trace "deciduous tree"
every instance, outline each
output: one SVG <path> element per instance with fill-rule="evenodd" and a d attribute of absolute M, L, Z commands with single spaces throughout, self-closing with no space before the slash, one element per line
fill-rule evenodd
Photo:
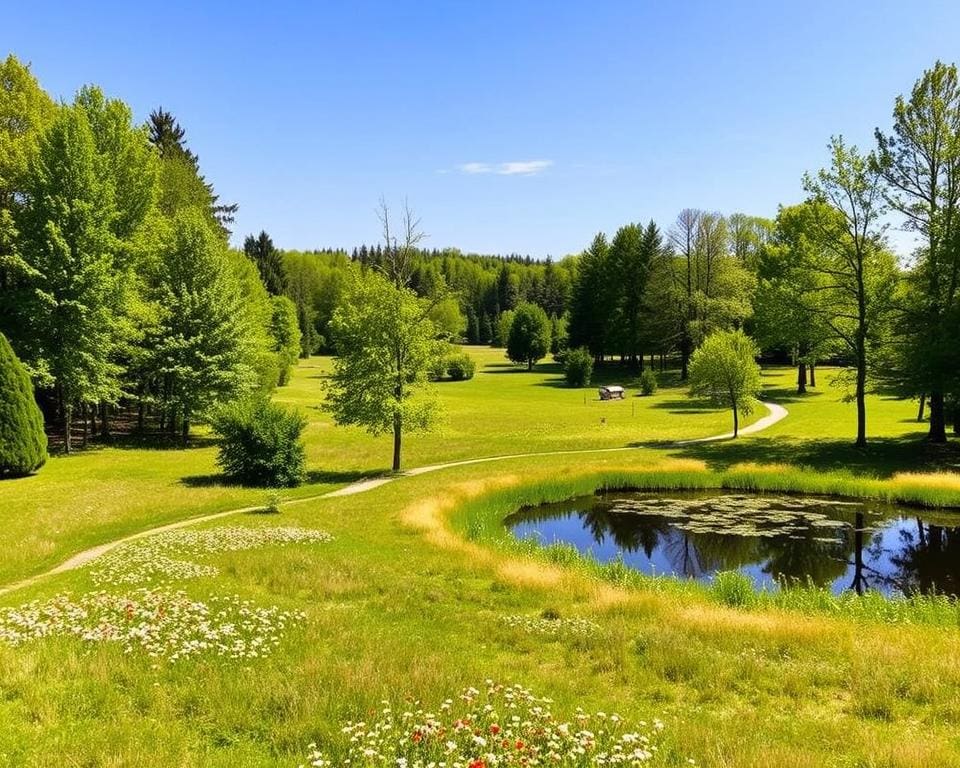
<path fill-rule="evenodd" d="M 343 301 L 334 314 L 330 327 L 339 352 L 329 381 L 324 408 L 331 413 L 338 424 L 361 426 L 374 436 L 393 432 L 393 471 L 401 469 L 402 438 L 405 433 L 430 430 L 438 419 L 438 404 L 429 391 L 428 374 L 447 347 L 437 340 L 434 324 L 429 318 L 431 303 L 375 270 L 367 270 L 363 275 L 352 275 Z"/>
<path fill-rule="evenodd" d="M 692 355 L 690 365 L 690 386 L 693 394 L 707 397 L 716 403 L 730 408 L 733 415 L 733 436 L 737 438 L 739 431 L 739 416 L 751 414 L 761 387 L 760 368 L 755 359 L 759 353 L 756 343 L 741 330 L 729 331 L 717 331 L 709 335 Z"/>

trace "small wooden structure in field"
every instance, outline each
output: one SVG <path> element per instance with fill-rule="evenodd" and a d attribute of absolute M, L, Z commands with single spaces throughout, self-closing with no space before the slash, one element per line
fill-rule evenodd
<path fill-rule="evenodd" d="M 625 399 L 625 391 L 623 387 L 619 385 L 612 385 L 608 386 L 601 386 L 598 391 L 601 400 Z"/>

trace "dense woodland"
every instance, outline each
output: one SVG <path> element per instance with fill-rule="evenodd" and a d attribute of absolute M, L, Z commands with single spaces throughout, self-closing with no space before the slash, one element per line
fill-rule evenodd
<path fill-rule="evenodd" d="M 895 99 L 891 130 L 876 130 L 876 147 L 864 153 L 834 137 L 825 170 L 804 177 L 805 201 L 780 207 L 774 219 L 685 208 L 669 226 L 629 222 L 610 235 L 599 233 L 581 252 L 555 261 L 424 249 L 417 239 L 400 248 L 388 235 L 383 244 L 306 252 L 277 249 L 266 231 L 246 238 L 242 251 L 227 245 L 236 205 L 221 202 L 175 116 L 159 108 L 141 125 L 126 104 L 88 85 L 69 103 L 56 103 L 12 55 L 0 67 L 0 329 L 29 373 L 48 425 L 59 425 L 68 451 L 74 431 L 109 433 L 114 418 L 185 437 L 192 423 L 223 401 L 283 385 L 297 356 L 338 351 L 331 324 L 352 275 L 389 271 L 402 255 L 405 275 L 397 287 L 427 299 L 433 328 L 444 341 L 505 346 L 518 309 L 536 304 L 550 320 L 550 351 L 561 361 L 568 349 L 587 349 L 597 364 L 618 365 L 639 373 L 654 361 L 676 363 L 685 379 L 692 354 L 712 331 L 742 329 L 757 341 L 763 353 L 796 364 L 798 391 L 816 384 L 815 366 L 825 361 L 842 363 L 849 375 L 840 381 L 858 408 L 858 444 L 866 440 L 865 391 L 875 386 L 928 403 L 931 441 L 946 441 L 948 423 L 960 429 L 960 227 L 960 96 L 956 68 L 938 63 L 921 77 L 911 94 Z M 920 245 L 908 258 L 898 259 L 888 248 L 884 229 L 891 220 L 917 234 Z"/>

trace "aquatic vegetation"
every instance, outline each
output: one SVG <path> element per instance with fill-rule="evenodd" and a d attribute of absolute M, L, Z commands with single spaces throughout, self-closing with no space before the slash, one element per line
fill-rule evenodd
<path fill-rule="evenodd" d="M 501 616 L 501 623 L 510 628 L 517 629 L 533 634 L 558 636 L 562 635 L 579 636 L 591 636 L 600 630 L 600 625 L 588 619 L 580 617 L 574 617 L 515 615 Z"/>
<path fill-rule="evenodd" d="M 270 545 L 329 542 L 333 538 L 324 531 L 295 527 L 275 526 L 269 527 L 223 526 L 215 528 L 198 530 L 186 529 L 168 531 L 116 547 L 93 561 L 89 566 L 91 579 L 98 586 L 147 584 L 218 575 L 219 569 L 212 565 L 194 562 L 183 558 L 204 556 L 224 552 L 242 551 Z"/>
<path fill-rule="evenodd" d="M 0 609 L 0 642 L 15 645 L 47 637 L 73 637 L 89 643 L 114 643 L 120 645 L 125 653 L 140 651 L 155 659 L 171 662 L 200 655 L 250 660 L 265 656 L 277 647 L 286 631 L 306 618 L 303 613 L 282 610 L 275 606 L 262 607 L 236 596 L 213 596 L 204 601 L 193 599 L 183 592 L 160 587 L 138 589 L 126 594 L 111 594 L 103 591 L 87 593 L 76 598 L 68 594 L 61 594 L 44 601 L 34 601 L 19 607 Z"/>
<path fill-rule="evenodd" d="M 828 531 L 849 526 L 844 521 L 835 519 L 817 510 L 828 508 L 859 507 L 857 503 L 832 499 L 729 494 L 707 498 L 679 498 L 645 497 L 616 498 L 609 503 L 608 512 L 615 514 L 653 515 L 669 519 L 673 527 L 690 533 L 733 534 L 741 536 L 780 537 L 803 533 L 812 527 Z M 826 542 L 833 542 L 836 538 L 824 535 L 818 538 Z"/>
<path fill-rule="evenodd" d="M 419 706 L 397 713 L 387 701 L 374 720 L 349 723 L 341 730 L 347 742 L 341 751 L 323 751 L 314 744 L 309 745 L 308 765 L 318 768 L 339 765 L 402 768 L 492 768 L 496 766 L 560 765 L 573 767 L 659 764 L 656 737 L 664 725 L 658 720 L 638 723 L 632 730 L 619 715 L 600 712 L 591 715 L 578 708 L 571 722 L 558 720 L 551 711 L 552 700 L 538 697 L 520 685 L 499 685 L 488 679 L 481 688 L 467 688 L 455 699 L 447 699 L 434 710 L 426 710 Z"/>

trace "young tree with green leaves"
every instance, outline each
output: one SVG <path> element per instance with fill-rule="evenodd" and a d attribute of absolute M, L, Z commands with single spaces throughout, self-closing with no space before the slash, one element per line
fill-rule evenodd
<path fill-rule="evenodd" d="M 805 174 L 804 187 L 811 196 L 810 220 L 811 236 L 817 245 L 806 267 L 824 280 L 817 292 L 823 296 L 824 320 L 852 357 L 855 368 L 854 398 L 857 406 L 857 447 L 866 446 L 866 392 L 871 342 L 877 338 L 886 320 L 897 277 L 896 261 L 884 247 L 882 218 L 885 212 L 882 194 L 882 180 L 875 163 L 837 136 L 830 141 L 831 165 L 814 175 Z"/>
<path fill-rule="evenodd" d="M 431 396 L 427 376 L 448 347 L 437 339 L 436 329 L 429 317 L 431 303 L 377 271 L 368 270 L 361 274 L 352 274 L 343 300 L 333 316 L 330 327 L 338 351 L 323 408 L 332 414 L 337 424 L 361 426 L 374 436 L 393 432 L 393 472 L 401 469 L 402 438 L 405 433 L 430 430 L 438 419 L 438 402 Z"/>
<path fill-rule="evenodd" d="M 17 358 L 5 336 L 0 332 L 0 478 L 21 476 L 36 472 L 47 460 L 47 442 L 42 414 L 35 401 L 33 388 L 28 371 Z"/>
<path fill-rule="evenodd" d="M 955 332 L 955 321 L 960 308 L 960 84 L 956 66 L 936 62 L 915 84 L 908 98 L 898 96 L 893 110 L 893 132 L 886 134 L 876 129 L 878 149 L 875 163 L 887 185 L 885 197 L 890 207 L 904 218 L 906 228 L 919 234 L 923 243 L 908 274 L 899 306 L 898 338 L 890 377 L 905 394 L 927 394 L 930 406 L 929 441 L 946 442 L 946 401 L 960 390 L 960 357 Z"/>
<path fill-rule="evenodd" d="M 162 242 L 160 263 L 152 295 L 161 310 L 159 322 L 145 341 L 145 347 L 151 350 L 156 393 L 172 432 L 177 426 L 185 443 L 193 419 L 206 413 L 211 408 L 257 387 L 255 334 L 239 279 L 231 265 L 225 245 L 200 211 L 187 210 L 176 216 Z"/>
<path fill-rule="evenodd" d="M 524 303 L 518 306 L 514 314 L 507 341 L 507 357 L 513 362 L 527 365 L 528 371 L 532 371 L 534 364 L 545 356 L 550 351 L 551 331 L 551 323 L 544 310 L 536 304 Z"/>
<path fill-rule="evenodd" d="M 277 355 L 279 368 L 278 386 L 286 386 L 289 382 L 291 368 L 296 365 L 301 347 L 300 331 L 295 303 L 285 296 L 271 296 L 272 312 L 270 329 L 274 344 L 274 349 Z"/>
<path fill-rule="evenodd" d="M 713 402 L 730 408 L 733 415 L 733 437 L 739 436 L 739 415 L 749 415 L 753 410 L 762 386 L 760 368 L 756 361 L 759 351 L 756 343 L 741 330 L 729 331 L 716 331 L 707 336 L 691 357 L 689 379 L 692 394 L 707 397 Z"/>

